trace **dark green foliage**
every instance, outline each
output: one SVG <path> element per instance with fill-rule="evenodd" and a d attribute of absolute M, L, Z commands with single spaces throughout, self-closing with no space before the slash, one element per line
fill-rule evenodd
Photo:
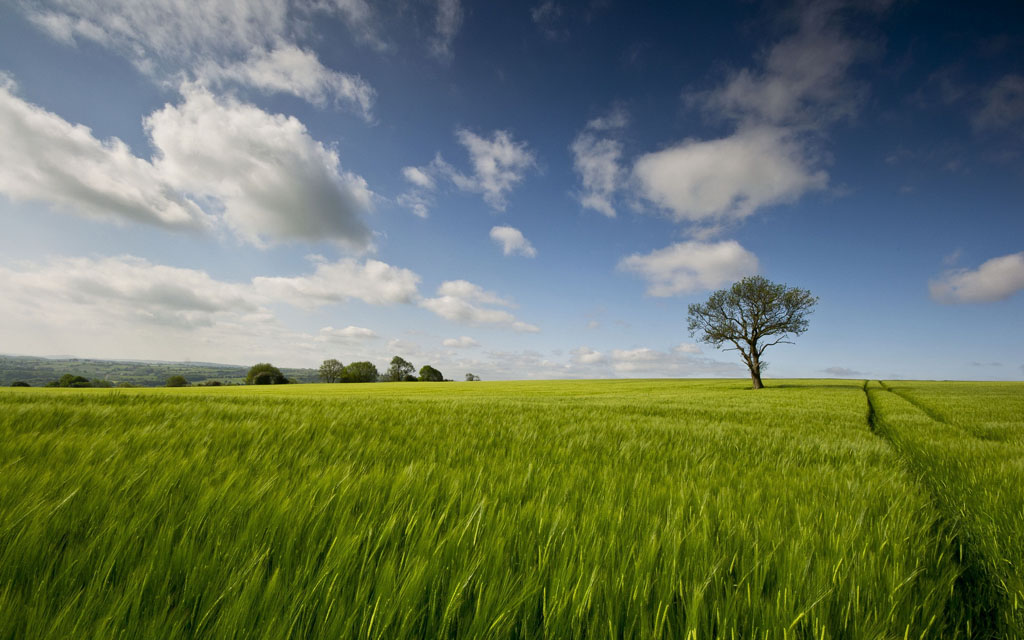
<path fill-rule="evenodd" d="M 29 387 L 32 386 L 27 383 L 28 382 L 20 381 L 15 381 L 10 384 L 11 387 Z"/>
<path fill-rule="evenodd" d="M 251 384 L 258 385 L 267 385 L 274 384 L 274 376 L 271 372 L 263 371 L 256 374 L 252 379 Z"/>
<path fill-rule="evenodd" d="M 66 373 L 57 380 L 47 384 L 46 386 L 69 388 L 70 387 L 77 388 L 92 387 L 90 380 L 84 377 Z"/>
<path fill-rule="evenodd" d="M 385 381 L 396 382 L 408 381 L 406 378 L 412 376 L 415 370 L 414 366 L 409 362 L 397 355 L 390 361 L 390 366 L 384 377 Z"/>
<path fill-rule="evenodd" d="M 726 350 L 738 350 L 744 362 L 749 369 L 754 389 L 763 388 L 761 374 L 766 365 L 761 356 L 767 347 L 782 343 L 792 344 L 788 337 L 803 334 L 808 328 L 808 317 L 818 300 L 809 291 L 772 282 L 761 276 L 745 277 L 727 289 L 715 291 L 705 303 L 688 305 L 688 329 L 691 335 L 718 348 L 727 343 L 734 345 Z"/>
<path fill-rule="evenodd" d="M 438 370 L 429 365 L 424 365 L 419 372 L 419 381 L 430 382 L 440 382 L 444 380 L 442 373 Z"/>
<path fill-rule="evenodd" d="M 245 379 L 246 384 L 287 384 L 289 381 L 278 368 L 269 363 L 258 363 L 250 368 Z M 260 379 L 264 381 L 256 381 L 263 374 L 268 374 Z"/>
<path fill-rule="evenodd" d="M 481 379 L 480 377 L 472 373 L 466 373 L 465 376 L 465 380 L 468 381 L 480 381 Z"/>
<path fill-rule="evenodd" d="M 331 358 L 323 361 L 318 371 L 319 379 L 326 383 L 334 383 L 341 382 L 344 372 L 344 366 L 339 360 Z"/>
<path fill-rule="evenodd" d="M 360 361 L 351 363 L 344 368 L 343 382 L 357 383 L 376 382 L 379 376 L 377 368 L 373 363 L 366 361 Z"/>
<path fill-rule="evenodd" d="M 170 387 L 185 387 L 190 386 L 190 382 L 183 376 L 179 375 L 173 375 L 168 378 L 165 386 Z"/>

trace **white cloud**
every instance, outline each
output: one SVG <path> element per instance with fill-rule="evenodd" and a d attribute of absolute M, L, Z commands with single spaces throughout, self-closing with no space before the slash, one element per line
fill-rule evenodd
<path fill-rule="evenodd" d="M 58 116 L 15 96 L 13 80 L 7 75 L 0 83 L 0 174 L 0 192 L 15 200 L 31 200 L 47 202 L 64 211 L 95 219 L 119 222 L 140 222 L 174 228 L 203 228 L 210 221 L 200 208 L 169 181 L 160 169 L 149 162 L 134 155 L 126 144 L 116 137 L 103 141 L 96 138 L 88 127 L 70 123 Z"/>
<path fill-rule="evenodd" d="M 181 72 L 213 81 L 232 81 L 267 91 L 289 92 L 320 105 L 334 100 L 353 107 L 368 119 L 374 91 L 358 77 L 329 70 L 310 52 L 301 50 L 291 38 L 304 30 L 300 22 L 309 18 L 310 13 L 321 11 L 340 16 L 360 39 L 379 48 L 385 47 L 375 33 L 369 6 L 362 0 L 291 3 L 286 0 L 257 0 L 246 2 L 230 0 L 208 0 L 201 2 L 183 2 L 179 0 L 61 0 L 56 8 L 47 11 L 27 3 L 26 12 L 29 20 L 58 41 L 72 45 L 78 38 L 96 42 L 121 54 L 142 71 L 164 82 L 178 82 Z"/>
<path fill-rule="evenodd" d="M 491 229 L 490 234 L 491 239 L 501 245 L 505 256 L 515 255 L 516 254 L 531 258 L 536 256 L 537 252 L 530 242 L 525 238 L 521 231 L 511 226 L 496 226 Z"/>
<path fill-rule="evenodd" d="M 254 289 L 267 298 L 284 301 L 300 307 L 308 308 L 355 299 L 374 305 L 414 302 L 418 295 L 419 276 L 410 270 L 393 266 L 380 261 L 369 259 L 362 262 L 349 258 L 330 263 L 319 263 L 312 275 L 289 277 L 255 277 L 252 282 Z"/>
<path fill-rule="evenodd" d="M 283 44 L 271 50 L 257 50 L 243 61 L 235 62 L 225 66 L 210 62 L 199 68 L 197 75 L 203 84 L 219 84 L 231 82 L 252 87 L 267 92 L 278 92 L 296 95 L 319 107 L 332 103 L 344 105 L 359 113 L 367 120 L 372 120 L 371 112 L 376 92 L 367 82 L 357 75 L 342 73 L 328 69 L 320 62 L 315 53 L 290 44 Z"/>
<path fill-rule="evenodd" d="M 436 186 L 434 180 L 425 169 L 412 166 L 407 166 L 402 169 L 403 177 L 415 186 L 432 191 Z"/>
<path fill-rule="evenodd" d="M 850 38 L 838 27 L 837 13 L 843 3 L 810 3 L 803 7 L 796 32 L 770 48 L 758 69 L 743 69 L 733 74 L 723 86 L 698 97 L 708 111 L 719 117 L 723 116 L 755 125 L 769 124 L 779 126 L 820 127 L 836 120 L 854 115 L 863 99 L 863 90 L 848 78 L 849 69 L 856 62 L 875 53 L 877 48 L 870 43 Z"/>
<path fill-rule="evenodd" d="M 435 20 L 435 32 L 430 45 L 431 52 L 440 60 L 447 61 L 452 58 L 452 44 L 463 22 L 463 11 L 460 0 L 436 0 L 437 8 Z"/>
<path fill-rule="evenodd" d="M 462 336 L 458 338 L 450 338 L 444 339 L 442 343 L 444 347 L 462 349 L 479 347 L 480 343 L 471 337 L 467 336 Z"/>
<path fill-rule="evenodd" d="M 972 118 L 972 123 L 978 131 L 993 131 L 1012 130 L 1019 133 L 1024 120 L 1024 76 L 1009 73 L 1001 78 L 984 92 L 982 106 Z"/>
<path fill-rule="evenodd" d="M 420 299 L 419 304 L 442 318 L 470 325 L 494 325 L 512 329 L 518 332 L 534 333 L 540 331 L 538 327 L 518 320 L 512 313 L 504 309 L 495 309 L 493 306 L 512 307 L 510 302 L 465 280 L 446 281 L 438 288 L 437 297 Z"/>
<path fill-rule="evenodd" d="M 374 339 L 379 337 L 375 331 L 367 328 L 350 325 L 343 328 L 336 328 L 329 326 L 321 328 L 316 340 L 322 342 L 345 342 Z"/>
<path fill-rule="evenodd" d="M 582 207 L 595 210 L 611 218 L 617 215 L 612 201 L 615 193 L 621 184 L 623 171 L 621 167 L 622 145 L 618 140 L 597 137 L 586 131 L 577 136 L 570 147 L 573 154 L 575 171 L 579 174 L 582 184 L 582 191 L 578 196 Z"/>
<path fill-rule="evenodd" d="M 425 219 L 429 217 L 429 207 L 432 205 L 430 199 L 417 192 L 402 193 L 397 197 L 396 201 L 399 205 L 410 209 L 415 216 Z"/>
<path fill-rule="evenodd" d="M 225 221 L 240 237 L 257 246 L 274 241 L 299 240 L 332 240 L 354 248 L 366 248 L 371 236 L 361 217 L 370 210 L 372 194 L 362 177 L 340 170 L 338 154 L 312 138 L 302 123 L 293 117 L 271 114 L 229 98 L 218 99 L 199 87 L 183 87 L 184 103 L 166 106 L 143 121 L 157 151 L 156 168 L 168 182 L 188 193 L 218 201 Z"/>
<path fill-rule="evenodd" d="M 848 37 L 841 25 L 850 10 L 882 10 L 885 2 L 869 7 L 838 2 L 802 3 L 796 15 L 795 33 L 775 43 L 755 66 L 735 72 L 719 87 L 689 96 L 690 103 L 702 106 L 714 120 L 731 120 L 737 125 L 734 133 L 714 140 L 688 140 L 639 158 L 632 169 L 641 196 L 669 211 L 676 221 L 711 224 L 744 219 L 764 207 L 795 202 L 806 193 L 826 188 L 829 175 L 820 167 L 822 154 L 818 150 L 828 127 L 836 121 L 854 116 L 865 98 L 864 87 L 850 79 L 850 69 L 856 62 L 874 55 L 879 49 L 873 43 Z"/>
<path fill-rule="evenodd" d="M 608 357 L 604 354 L 585 345 L 571 351 L 571 359 L 573 363 L 587 365 L 595 364 L 605 362 Z"/>
<path fill-rule="evenodd" d="M 633 170 L 643 196 L 669 211 L 676 221 L 705 222 L 745 218 L 764 206 L 793 202 L 808 191 L 825 188 L 827 181 L 825 171 L 811 169 L 800 145 L 787 137 L 784 131 L 767 127 L 741 129 L 729 137 L 706 141 L 689 140 L 664 150 L 644 155 L 637 160 Z"/>
<path fill-rule="evenodd" d="M 950 270 L 928 284 L 932 299 L 938 302 L 949 304 L 994 302 L 1008 298 L 1024 288 L 1024 251 L 990 259 L 974 270 L 962 269 Z"/>
<path fill-rule="evenodd" d="M 455 132 L 458 140 L 468 150 L 474 174 L 468 176 L 458 171 L 448 164 L 438 155 L 432 165 L 450 179 L 460 190 L 481 193 L 488 204 L 496 210 L 504 210 L 507 205 L 507 194 L 524 179 L 527 171 L 535 165 L 534 156 L 525 143 L 515 142 L 508 131 L 498 130 L 493 133 L 490 139 L 484 138 L 466 129 L 460 129 Z"/>
<path fill-rule="evenodd" d="M 478 285 L 464 280 L 455 280 L 453 281 L 445 281 L 438 289 L 439 294 L 445 296 L 451 296 L 485 304 L 509 307 L 515 306 L 509 301 L 502 298 L 493 292 L 487 291 Z"/>
<path fill-rule="evenodd" d="M 758 261 L 755 255 L 745 249 L 737 241 L 725 241 L 714 243 L 703 243 L 695 241 L 688 241 L 674 244 L 647 254 L 634 254 L 622 259 L 617 267 L 621 270 L 637 273 L 648 282 L 647 294 L 656 297 L 666 297 L 716 288 L 757 272 Z"/>
<path fill-rule="evenodd" d="M 624 128 L 628 125 L 630 120 L 628 112 L 622 106 L 615 106 L 605 115 L 594 118 L 587 122 L 586 128 L 595 131 L 605 131 L 616 130 Z"/>

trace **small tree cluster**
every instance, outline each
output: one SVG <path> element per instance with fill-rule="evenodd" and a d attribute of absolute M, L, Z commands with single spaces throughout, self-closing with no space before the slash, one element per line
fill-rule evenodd
<path fill-rule="evenodd" d="M 74 388 L 109 388 L 114 386 L 111 381 L 103 379 L 96 379 L 90 380 L 82 376 L 68 373 L 63 375 L 57 380 L 51 381 L 44 386 L 49 387 Z"/>
<path fill-rule="evenodd" d="M 322 381 L 328 383 L 347 383 L 376 382 L 380 376 L 374 363 L 366 361 L 358 361 L 345 365 L 337 359 L 328 359 L 323 362 L 319 369 L 319 376 Z"/>
<path fill-rule="evenodd" d="M 287 384 L 290 382 L 282 373 L 278 368 L 269 363 L 258 363 L 250 368 L 245 379 L 245 383 L 251 385 Z"/>
<path fill-rule="evenodd" d="M 171 375 L 167 380 L 165 386 L 170 387 L 187 387 L 192 385 L 184 376 L 180 375 Z"/>
<path fill-rule="evenodd" d="M 465 376 L 465 380 L 468 381 L 480 381 L 481 379 L 479 376 L 472 373 L 466 373 Z"/>
<path fill-rule="evenodd" d="M 345 365 L 337 359 L 328 359 L 323 361 L 318 371 L 321 381 L 329 383 L 374 382 L 378 381 L 387 382 L 413 382 L 417 381 L 434 382 L 444 381 L 443 374 L 437 369 L 429 365 L 422 366 L 417 377 L 413 364 L 396 354 L 391 361 L 388 369 L 381 374 L 372 363 L 365 361 L 355 362 Z"/>

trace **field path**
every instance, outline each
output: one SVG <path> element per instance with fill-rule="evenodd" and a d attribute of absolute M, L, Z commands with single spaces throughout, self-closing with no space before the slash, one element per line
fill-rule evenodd
<path fill-rule="evenodd" d="M 1013 546 L 999 539 L 1000 529 L 990 526 L 989 509 L 995 506 L 987 493 L 986 479 L 977 466 L 992 452 L 983 450 L 990 444 L 970 431 L 950 423 L 934 410 L 879 381 L 865 381 L 864 390 L 868 406 L 867 421 L 871 431 L 892 445 L 911 474 L 928 492 L 944 526 L 952 533 L 960 550 L 956 560 L 962 570 L 950 598 L 950 608 L 956 607 L 972 621 L 971 636 L 979 638 L 999 638 L 1024 637 L 1024 612 L 1021 607 L 1022 586 L 1019 572 L 1007 558 L 1007 549 Z"/>

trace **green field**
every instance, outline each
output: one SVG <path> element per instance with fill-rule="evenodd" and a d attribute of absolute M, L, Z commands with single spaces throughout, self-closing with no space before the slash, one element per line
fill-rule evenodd
<path fill-rule="evenodd" d="M 772 381 L 763 391 L 747 391 L 748 381 L 603 381 L 314 385 L 130 390 L 14 389 L 0 391 L 0 638 L 1024 638 L 1024 389 L 1021 383 L 893 383 L 809 380 Z"/>

